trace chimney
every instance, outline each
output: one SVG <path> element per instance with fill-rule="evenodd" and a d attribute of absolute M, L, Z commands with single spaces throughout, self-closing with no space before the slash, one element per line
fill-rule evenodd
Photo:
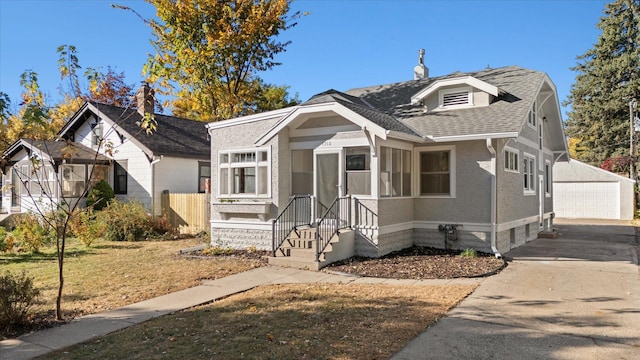
<path fill-rule="evenodd" d="M 136 94 L 136 101 L 138 113 L 139 113 L 144 117 L 146 113 L 153 114 L 154 110 L 154 90 L 150 88 L 146 81 L 138 90 Z"/>
<path fill-rule="evenodd" d="M 414 69 L 414 80 L 418 80 L 426 78 L 430 77 L 429 76 L 429 69 L 424 64 L 424 58 L 425 50 L 420 48 L 419 53 L 419 63 Z"/>

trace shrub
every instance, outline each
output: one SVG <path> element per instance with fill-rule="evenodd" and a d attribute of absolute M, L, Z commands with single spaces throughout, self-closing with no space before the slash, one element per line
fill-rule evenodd
<path fill-rule="evenodd" d="M 8 248 L 5 240 L 7 236 L 7 232 L 5 228 L 1 226 L 0 227 L 0 252 L 6 252 Z"/>
<path fill-rule="evenodd" d="M 26 275 L 24 271 L 19 275 L 15 275 L 7 271 L 4 275 L 0 275 L 0 326 L 8 329 L 15 325 L 24 323 L 27 319 L 28 311 L 35 302 L 40 293 L 38 289 L 34 287 L 32 278 Z"/>
<path fill-rule="evenodd" d="M 13 231 L 13 235 L 16 241 L 29 252 L 38 252 L 44 246 L 50 245 L 55 240 L 56 236 L 55 231 L 47 226 L 42 224 L 38 215 L 31 213 L 21 216 L 17 221 L 17 225 Z"/>
<path fill-rule="evenodd" d="M 97 239 L 101 238 L 104 234 L 107 227 L 105 223 L 96 217 L 94 211 L 90 208 L 86 209 L 86 210 L 76 213 L 70 223 L 71 229 L 75 237 L 79 239 L 84 245 L 89 246 Z"/>
<path fill-rule="evenodd" d="M 160 235 L 165 233 L 171 228 L 165 218 L 157 218 L 147 213 L 144 207 L 140 202 L 134 201 L 127 203 L 113 200 L 105 209 L 97 214 L 97 219 L 105 224 L 104 238 L 111 241 L 135 241 L 145 239 L 146 237 Z"/>
<path fill-rule="evenodd" d="M 468 248 L 461 252 L 460 256 L 465 257 L 473 257 L 473 258 L 477 257 L 477 253 L 474 249 Z"/>
<path fill-rule="evenodd" d="M 114 191 L 106 180 L 101 180 L 97 182 L 89 192 L 87 196 L 86 204 L 96 210 L 101 210 L 105 208 L 115 197 Z"/>

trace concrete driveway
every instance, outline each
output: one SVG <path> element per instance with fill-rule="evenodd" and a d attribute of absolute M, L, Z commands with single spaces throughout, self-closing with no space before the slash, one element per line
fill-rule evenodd
<path fill-rule="evenodd" d="M 498 275 L 486 279 L 476 291 L 446 316 L 394 356 L 393 360 L 408 359 L 640 359 L 640 277 L 638 269 L 638 247 L 634 227 L 627 223 L 603 222 L 593 225 L 578 224 L 574 221 L 556 221 L 555 228 L 561 233 L 558 239 L 537 239 L 503 255 L 514 260 Z"/>

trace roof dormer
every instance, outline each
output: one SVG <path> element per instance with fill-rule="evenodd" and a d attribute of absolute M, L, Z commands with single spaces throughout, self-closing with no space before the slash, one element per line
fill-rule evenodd
<path fill-rule="evenodd" d="M 471 76 L 460 77 L 437 80 L 432 83 L 427 87 L 411 97 L 411 105 L 422 104 L 430 110 L 444 110 L 464 108 L 489 105 L 493 97 L 499 96 L 499 90 L 497 87 Z"/>

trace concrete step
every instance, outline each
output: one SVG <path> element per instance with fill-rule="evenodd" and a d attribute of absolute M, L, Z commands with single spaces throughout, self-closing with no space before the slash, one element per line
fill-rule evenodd
<path fill-rule="evenodd" d="M 317 271 L 322 267 L 322 263 L 309 260 L 310 259 L 302 259 L 294 257 L 289 256 L 289 257 L 268 257 L 268 264 L 272 265 L 302 269 Z"/>

